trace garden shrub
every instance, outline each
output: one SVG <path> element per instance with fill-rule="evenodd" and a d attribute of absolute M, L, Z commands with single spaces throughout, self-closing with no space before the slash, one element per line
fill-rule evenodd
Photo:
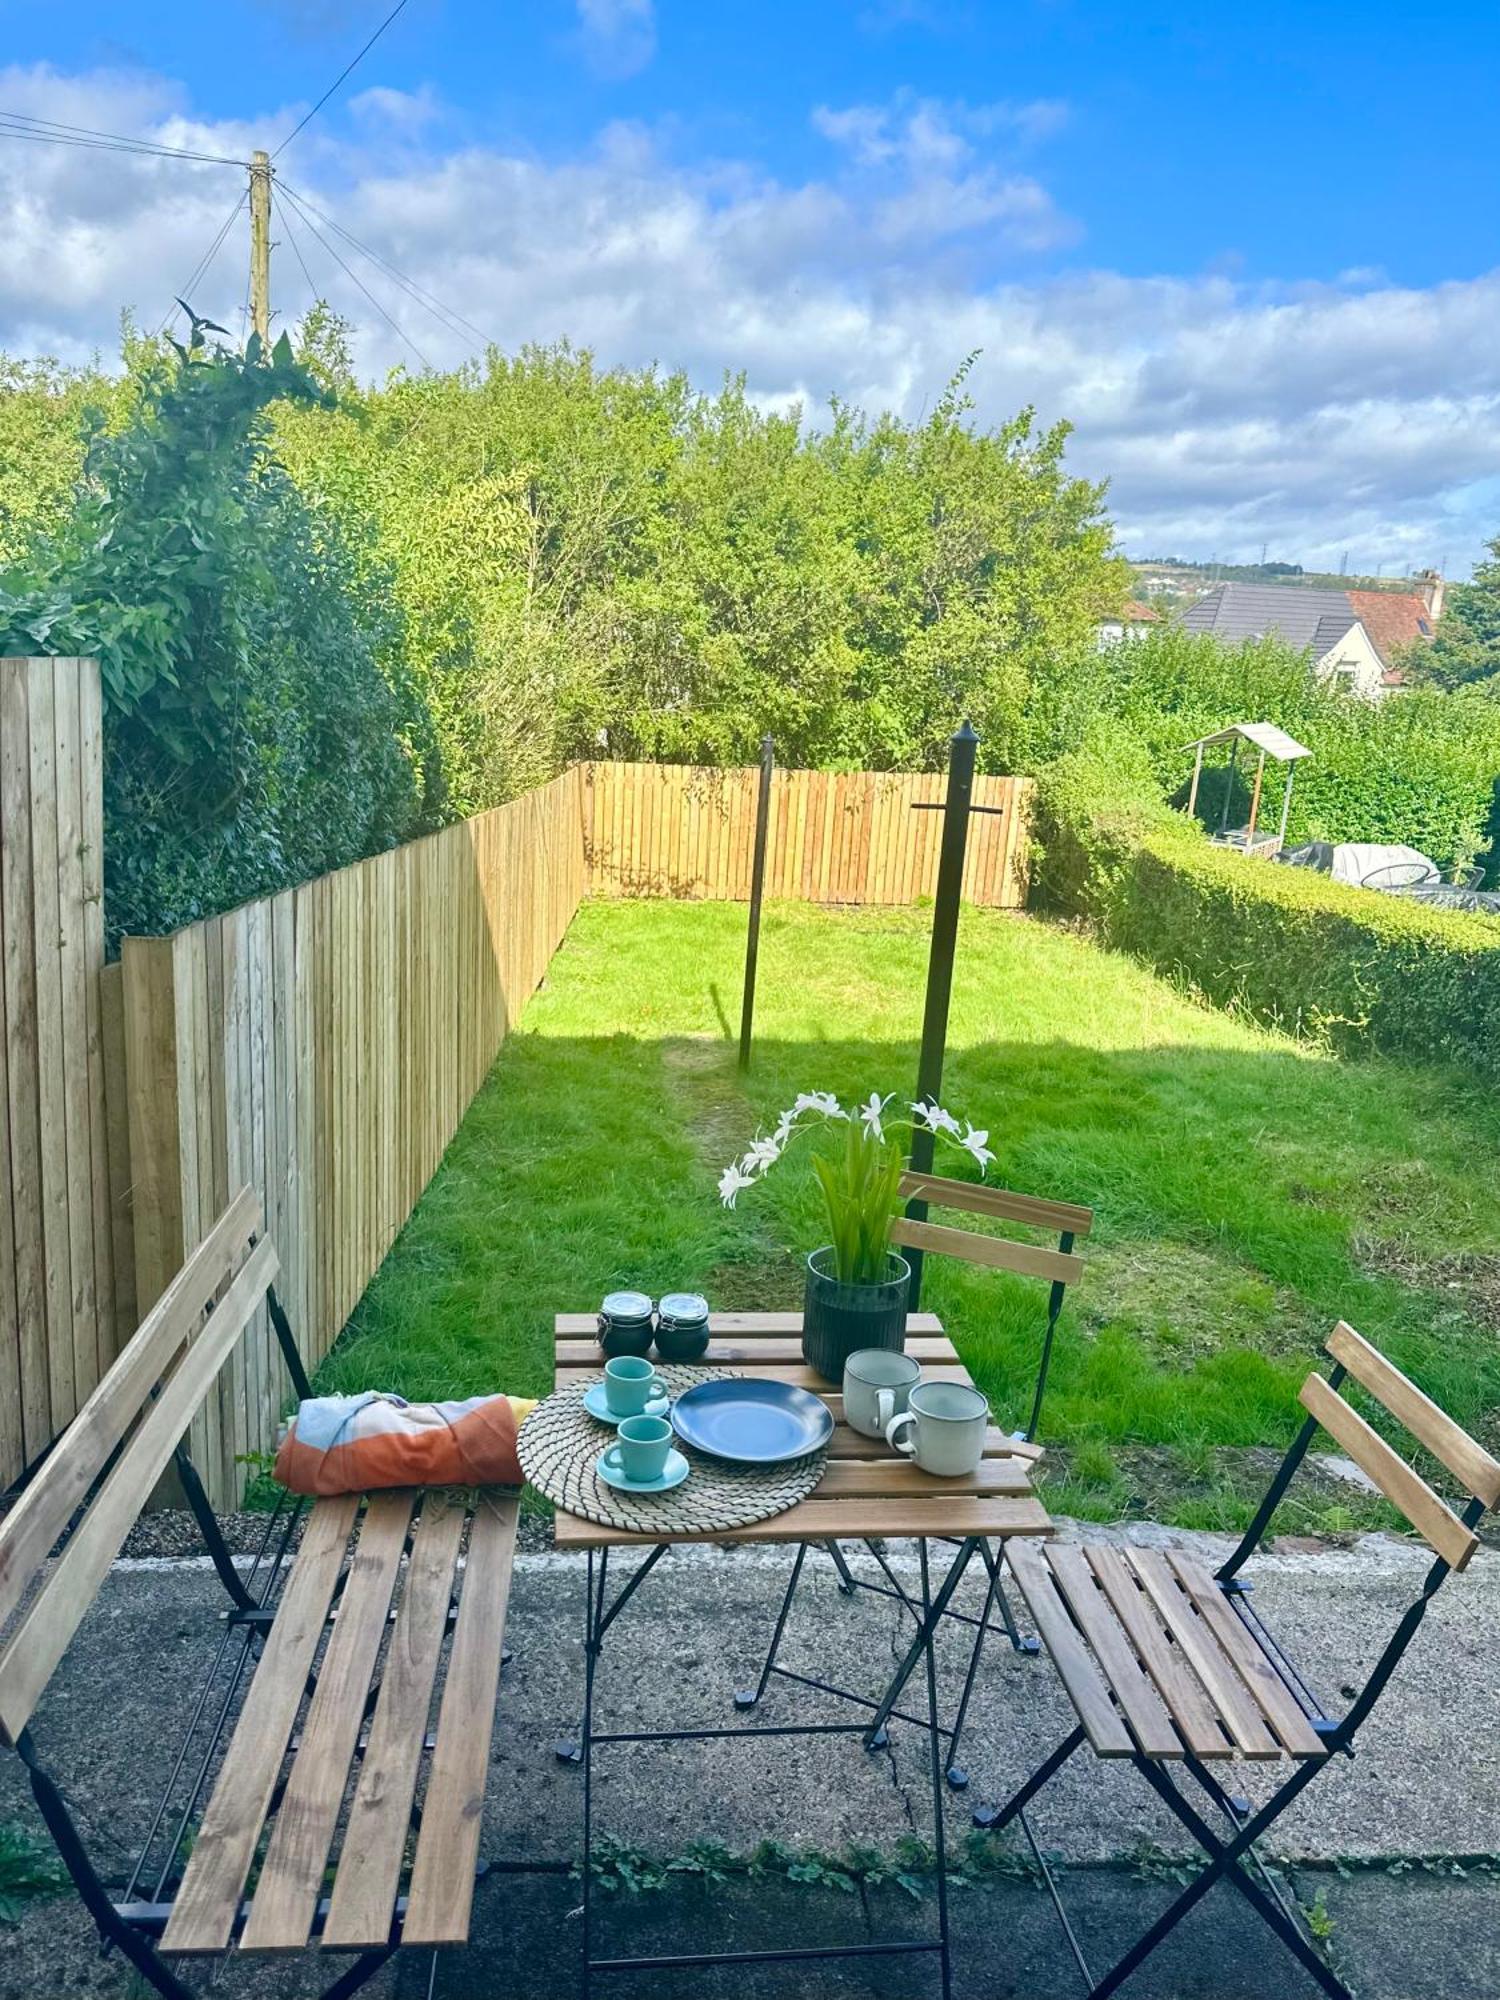
<path fill-rule="evenodd" d="M 1039 778 L 1037 824 L 1044 855 L 1037 884 L 1052 906 L 1093 919 L 1105 939 L 1190 985 L 1216 1004 L 1242 1009 L 1260 1020 L 1346 1048 L 1372 1046 L 1425 1059 L 1445 1058 L 1500 1076 L 1500 918 L 1433 908 L 1215 847 L 1195 824 L 1163 806 L 1129 737 L 1095 735 L 1089 748 L 1060 760 Z"/>
<path fill-rule="evenodd" d="M 346 528 L 299 493 L 269 450 L 267 409 L 275 401 L 318 399 L 320 393 L 282 341 L 270 359 L 191 349 L 144 365 L 129 420 L 113 431 L 101 422 L 91 437 L 69 514 L 0 579 L 0 653 L 97 656 L 104 688 L 106 929 L 112 945 L 123 932 L 157 932 L 309 878 L 420 833 L 435 817 L 438 768 L 425 715 L 403 675 L 401 619 L 392 595 L 357 559 Z"/>
<path fill-rule="evenodd" d="M 1147 835 L 1178 824 L 1154 784 L 1149 753 L 1142 741 L 1120 724 L 1101 721 L 1093 725 L 1084 744 L 1044 768 L 1037 778 L 1032 811 L 1032 901 L 1039 906 L 1105 921 L 1123 879 Z"/>
<path fill-rule="evenodd" d="M 1211 999 L 1297 1032 L 1314 1034 L 1346 1047 L 1363 1043 L 1421 1058 L 1446 1058 L 1500 1076 L 1500 918 L 1440 909 L 1333 881 L 1315 873 L 1252 860 L 1193 835 L 1150 835 L 1142 842 L 1111 900 L 1106 930 L 1111 938 L 1165 971 L 1179 973 Z"/>

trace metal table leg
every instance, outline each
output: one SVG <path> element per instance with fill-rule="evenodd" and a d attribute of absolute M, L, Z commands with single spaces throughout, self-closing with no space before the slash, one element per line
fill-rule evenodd
<path fill-rule="evenodd" d="M 592 1761 L 599 1747 L 632 1743 L 685 1743 L 743 1738 L 863 1736 L 869 1727 L 863 1721 L 731 1726 L 713 1728 L 601 1731 L 595 1727 L 594 1702 L 604 1640 L 611 1625 L 670 1545 L 657 1543 L 611 1602 L 608 1598 L 608 1550 L 589 1551 L 586 1594 L 584 1700 L 576 1758 L 583 1776 L 582 1993 L 591 2000 L 595 1975 L 602 1972 L 686 1969 L 722 1964 L 744 1965 L 907 1955 L 935 1955 L 939 1959 L 943 2000 L 951 2000 L 951 1972 L 942 1775 L 944 1731 L 939 1724 L 934 1636 L 944 1603 L 973 1550 L 965 1544 L 935 1599 L 931 1589 L 927 1542 L 919 1542 L 922 1589 L 919 1610 L 919 1654 L 925 1651 L 927 1694 L 925 1717 L 888 1707 L 884 1715 L 916 1724 L 927 1732 L 934 1811 L 934 1849 L 937 1879 L 938 1935 L 934 1938 L 902 1938 L 842 1946 L 792 1947 L 755 1951 L 654 1954 L 626 1958 L 595 1956 L 593 1926 L 594 1823 L 592 1795 Z M 771 1659 L 762 1674 L 761 1692 L 775 1667 L 774 1658 L 808 1545 L 802 1543 L 782 1607 Z"/>

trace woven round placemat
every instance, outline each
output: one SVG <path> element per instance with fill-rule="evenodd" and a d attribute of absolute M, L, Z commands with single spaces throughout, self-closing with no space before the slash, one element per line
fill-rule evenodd
<path fill-rule="evenodd" d="M 827 1451 L 820 1450 L 775 1466 L 753 1466 L 717 1460 L 675 1442 L 691 1465 L 690 1477 L 671 1492 L 645 1495 L 620 1492 L 596 1476 L 595 1463 L 612 1438 L 611 1428 L 590 1416 L 583 1406 L 583 1395 L 603 1374 L 590 1374 L 545 1398 L 522 1424 L 518 1440 L 519 1463 L 528 1481 L 555 1504 L 575 1516 L 633 1532 L 672 1534 L 710 1533 L 754 1524 L 783 1512 L 810 1494 L 822 1476 Z M 737 1370 L 665 1365 L 658 1369 L 674 1399 L 700 1381 L 733 1378 Z"/>

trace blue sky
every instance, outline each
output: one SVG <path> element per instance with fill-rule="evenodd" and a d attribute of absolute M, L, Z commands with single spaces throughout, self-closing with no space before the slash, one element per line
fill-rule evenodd
<path fill-rule="evenodd" d="M 974 345 L 980 415 L 997 419 L 1024 401 L 1077 424 L 1074 463 L 1111 486 L 1130 548 L 1304 557 L 1462 570 L 1495 527 L 1500 417 L 1494 233 L 1500 9 L 1440 3 L 1426 19 L 1390 5 L 1107 6 L 1076 0 L 831 0 L 809 7 L 644 0 L 412 1 L 280 164 L 291 187 L 505 343 L 567 336 L 613 360 L 682 365 L 706 385 L 740 367 L 768 403 L 849 395 L 917 411 Z M 280 140 L 387 11 L 388 0 L 220 0 L 213 7 L 127 10 L 87 0 L 57 10 L 0 0 L 0 108 L 234 152 Z M 204 248 L 236 185 L 231 169 L 169 167 L 132 177 L 113 156 L 0 141 L 0 187 L 43 253 L 26 274 L 0 269 L 0 345 L 70 354 L 108 339 L 121 305 L 154 314 Z M 412 353 L 290 217 L 278 234 L 277 294 L 293 318 L 309 292 L 288 240 L 358 327 L 361 361 L 374 372 Z M 407 338 L 437 363 L 457 360 L 463 344 L 360 264 Z M 235 307 L 237 238 L 230 238 L 200 302 L 219 316 Z"/>

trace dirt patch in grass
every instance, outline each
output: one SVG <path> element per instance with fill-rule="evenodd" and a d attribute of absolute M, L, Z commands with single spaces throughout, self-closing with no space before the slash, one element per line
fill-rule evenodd
<path fill-rule="evenodd" d="M 1427 1290 L 1446 1295 L 1488 1331 L 1500 1333 L 1500 1253 L 1464 1251 L 1433 1254 L 1406 1237 L 1388 1238 L 1357 1235 L 1352 1246 L 1358 1266 L 1373 1275 L 1391 1278 L 1409 1288 Z"/>
<path fill-rule="evenodd" d="M 1091 1249 L 1082 1323 L 1092 1331 L 1107 1325 L 1139 1338 L 1163 1364 L 1187 1369 L 1230 1346 L 1246 1347 L 1268 1356 L 1307 1354 L 1315 1349 L 1324 1329 L 1322 1318 L 1291 1288 L 1275 1284 L 1260 1271 L 1225 1253 L 1163 1238 L 1099 1243 Z"/>
<path fill-rule="evenodd" d="M 661 1061 L 669 1092 L 677 1100 L 699 1156 L 715 1172 L 742 1152 L 751 1134 L 747 1127 L 748 1108 L 738 1080 L 733 1047 L 719 1038 L 702 1037 L 672 1037 L 661 1043 Z"/>

